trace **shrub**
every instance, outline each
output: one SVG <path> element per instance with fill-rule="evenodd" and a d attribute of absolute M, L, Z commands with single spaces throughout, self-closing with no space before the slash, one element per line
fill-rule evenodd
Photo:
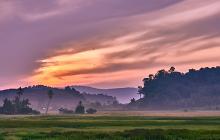
<path fill-rule="evenodd" d="M 75 110 L 75 113 L 78 114 L 85 114 L 85 109 L 82 103 L 82 102 L 81 100 Z"/>
<path fill-rule="evenodd" d="M 96 109 L 90 108 L 85 111 L 89 114 L 94 114 L 98 111 Z"/>
<path fill-rule="evenodd" d="M 74 112 L 74 111 L 66 109 L 67 108 L 60 108 L 59 111 L 61 114 L 73 114 Z"/>

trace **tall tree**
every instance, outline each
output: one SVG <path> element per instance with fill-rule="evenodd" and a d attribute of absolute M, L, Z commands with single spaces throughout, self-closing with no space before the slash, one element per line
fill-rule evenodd
<path fill-rule="evenodd" d="M 20 102 L 20 98 L 23 94 L 23 89 L 20 87 L 17 92 L 18 98 Z"/>
<path fill-rule="evenodd" d="M 1 112 L 3 114 L 14 114 L 15 113 L 15 109 L 12 102 L 6 98 L 7 99 L 4 99 L 2 108 L 0 109 L 2 109 Z"/>
<path fill-rule="evenodd" d="M 16 95 L 17 93 L 17 98 L 16 96 L 14 101 L 15 105 L 15 111 L 16 113 L 19 112 L 20 108 L 21 108 L 20 99 L 23 94 L 23 90 L 22 87 L 19 87 L 17 90 Z"/>
<path fill-rule="evenodd" d="M 48 98 L 49 98 L 46 109 L 46 113 L 45 114 L 49 113 L 48 112 L 49 107 L 54 94 L 52 90 L 49 90 L 48 93 Z"/>
<path fill-rule="evenodd" d="M 82 102 L 81 100 L 75 110 L 75 113 L 78 114 L 85 114 L 85 108 L 82 103 Z"/>
<path fill-rule="evenodd" d="M 136 102 L 135 98 L 133 98 L 130 100 L 130 104 L 134 104 Z"/>
<path fill-rule="evenodd" d="M 140 100 L 142 98 L 142 94 L 144 94 L 143 91 L 143 87 L 142 86 L 138 86 L 138 93 L 140 96 Z"/>
<path fill-rule="evenodd" d="M 149 74 L 149 80 L 153 80 L 154 79 L 154 75 L 153 74 Z"/>
<path fill-rule="evenodd" d="M 169 70 L 170 73 L 173 73 L 175 71 L 175 67 L 172 66 Z"/>

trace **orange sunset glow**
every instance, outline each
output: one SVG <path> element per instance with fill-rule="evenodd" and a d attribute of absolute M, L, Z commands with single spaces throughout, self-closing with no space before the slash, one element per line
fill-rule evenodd
<path fill-rule="evenodd" d="M 140 0 L 135 3 L 131 1 L 121 4 L 120 1 L 104 2 L 97 0 L 92 0 L 88 2 L 84 0 L 70 1 L 55 0 L 52 4 L 45 2 L 35 4 L 30 2 L 1 1 L 0 9 L 1 47 L 2 51 L 0 57 L 1 71 L 0 88 L 7 88 L 17 86 L 37 85 L 38 84 L 61 87 L 68 85 L 88 85 L 107 88 L 112 87 L 136 87 L 141 84 L 142 78 L 151 73 L 155 73 L 159 69 L 166 69 L 174 65 L 178 70 L 184 72 L 191 68 L 210 67 L 219 65 L 220 55 L 220 38 L 219 34 L 220 4 L 219 0 L 168 0 L 157 2 Z M 115 10 L 116 5 L 121 8 Z"/>
<path fill-rule="evenodd" d="M 220 0 L 0 0 L 0 140 L 103 140 L 220 140 Z"/>

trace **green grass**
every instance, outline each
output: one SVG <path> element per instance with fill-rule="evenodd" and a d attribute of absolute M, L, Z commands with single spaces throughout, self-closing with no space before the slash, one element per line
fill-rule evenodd
<path fill-rule="evenodd" d="M 0 140 L 4 139 L 17 140 L 85 140 L 220 140 L 220 117 L 186 117 L 188 118 L 180 117 L 153 117 L 131 116 L 31 116 L 27 117 L 23 116 L 24 117 L 8 117 L 0 118 Z"/>

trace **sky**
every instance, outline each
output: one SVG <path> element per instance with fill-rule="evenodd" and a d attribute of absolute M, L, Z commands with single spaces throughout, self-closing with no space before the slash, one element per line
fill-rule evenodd
<path fill-rule="evenodd" d="M 184 72 L 191 68 L 219 66 L 220 60 L 220 0 L 110 0 L 0 0 L 0 89 L 15 87 L 41 84 L 50 86 L 61 87 L 68 85 L 87 85 L 101 88 L 122 87 L 136 87 L 142 84 L 142 79 L 148 75 L 162 69 L 167 69 L 172 66 L 175 66 L 177 70 Z"/>

